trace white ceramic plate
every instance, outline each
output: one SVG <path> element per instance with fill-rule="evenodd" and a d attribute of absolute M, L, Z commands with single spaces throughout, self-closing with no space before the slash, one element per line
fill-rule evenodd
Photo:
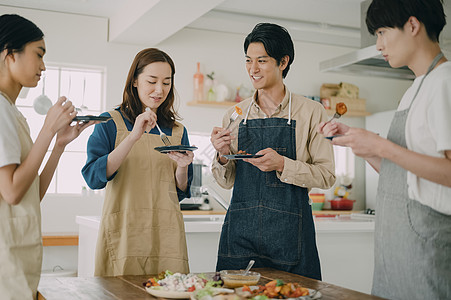
<path fill-rule="evenodd" d="M 212 292 L 213 290 L 213 295 L 210 297 L 212 297 L 220 293 L 227 293 L 231 294 L 235 292 L 233 289 L 223 288 L 211 288 Z M 197 295 L 197 291 L 194 291 L 191 296 L 191 300 L 200 300 L 195 296 Z"/>
<path fill-rule="evenodd" d="M 189 299 L 192 294 L 192 292 L 185 292 L 169 291 L 161 289 L 158 289 L 146 287 L 146 291 L 150 294 L 155 297 L 163 298 L 178 299 Z"/>
<path fill-rule="evenodd" d="M 296 298 L 288 298 L 284 300 L 291 299 L 307 300 L 312 299 L 320 299 L 322 296 L 320 292 L 313 289 L 309 289 L 308 287 L 309 293 L 309 295 Z M 249 292 L 243 292 L 242 287 L 240 288 L 236 288 L 235 290 L 237 295 L 244 295 L 247 293 L 249 294 Z M 249 286 L 249 288 L 252 290 L 260 288 L 257 286 Z"/>

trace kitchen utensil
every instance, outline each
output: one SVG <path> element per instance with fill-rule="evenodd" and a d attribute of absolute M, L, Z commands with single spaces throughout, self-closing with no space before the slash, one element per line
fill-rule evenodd
<path fill-rule="evenodd" d="M 344 114 L 346 113 L 347 109 L 346 105 L 342 102 L 340 102 L 336 104 L 336 111 L 331 119 L 326 122 L 325 124 L 329 123 L 330 122 L 334 119 L 338 119 L 339 118 Z"/>
<path fill-rule="evenodd" d="M 230 121 L 226 128 L 225 129 L 225 130 L 229 129 L 229 128 L 234 121 L 238 118 L 238 116 L 242 114 L 242 109 L 237 106 L 235 106 L 235 110 L 232 114 L 229 119 Z"/>
<path fill-rule="evenodd" d="M 251 271 L 246 275 L 243 275 L 243 271 L 239 270 L 221 270 L 220 273 L 221 278 L 224 283 L 224 286 L 230 288 L 234 288 L 241 287 L 245 285 L 250 286 L 257 285 L 260 278 L 260 273 L 255 272 Z"/>
<path fill-rule="evenodd" d="M 45 96 L 45 88 L 46 78 L 44 74 L 42 84 L 42 94 L 35 99 L 33 103 L 33 107 L 35 111 L 36 112 L 41 115 L 46 115 L 48 111 L 52 106 L 52 102 L 46 94 Z"/>
<path fill-rule="evenodd" d="M 239 116 L 237 112 L 235 110 L 230 117 L 230 119 L 229 117 L 230 122 L 225 129 L 225 130 L 229 129 L 229 128 L 231 125 L 237 118 Z"/>
<path fill-rule="evenodd" d="M 255 262 L 254 260 L 250 260 L 248 265 L 244 271 L 243 274 L 244 276 L 248 276 L 246 275 L 250 272 L 249 271 L 254 264 Z"/>
<path fill-rule="evenodd" d="M 332 210 L 352 210 L 355 200 L 343 199 L 336 199 L 334 200 L 328 200 L 330 201 Z"/>
<path fill-rule="evenodd" d="M 160 134 L 160 137 L 163 142 L 166 146 L 170 146 L 171 144 L 167 136 L 160 128 L 156 122 L 155 124 Z M 151 108 L 147 107 L 146 106 L 145 111 L 150 111 L 150 109 Z"/>
<path fill-rule="evenodd" d="M 236 160 L 252 158 L 258 158 L 263 156 L 264 155 L 259 155 L 253 154 L 255 155 L 248 154 L 246 155 L 236 154 L 234 155 L 223 155 L 223 157 L 227 158 L 229 160 Z"/>
<path fill-rule="evenodd" d="M 53 105 L 51 100 L 44 94 L 42 94 L 35 99 L 33 103 L 33 107 L 35 111 L 36 112 L 41 115 L 46 115 L 48 111 L 52 106 Z"/>
<path fill-rule="evenodd" d="M 168 145 L 170 146 L 165 146 L 155 147 L 154 149 L 160 152 L 160 153 L 179 152 L 184 153 L 187 151 L 193 151 L 199 149 L 195 146 L 176 145 Z"/>
<path fill-rule="evenodd" d="M 160 133 L 160 137 L 163 142 L 166 146 L 170 146 L 171 144 L 167 136 L 159 127 L 157 123 L 155 123 L 155 124 L 157 128 Z"/>

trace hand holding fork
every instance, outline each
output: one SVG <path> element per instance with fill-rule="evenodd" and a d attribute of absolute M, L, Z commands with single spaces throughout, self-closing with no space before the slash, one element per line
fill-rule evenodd
<path fill-rule="evenodd" d="M 171 144 L 167 136 L 160 128 L 157 123 L 158 122 L 155 122 L 155 126 L 156 126 L 160 134 L 160 137 L 163 142 L 165 146 L 170 146 Z M 150 109 L 151 108 L 147 107 L 146 106 L 145 111 L 150 111 Z"/>

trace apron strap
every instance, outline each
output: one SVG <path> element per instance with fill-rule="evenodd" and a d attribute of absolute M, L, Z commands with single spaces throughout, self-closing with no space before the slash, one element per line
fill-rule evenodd
<path fill-rule="evenodd" d="M 434 68 L 437 64 L 440 59 L 444 56 L 442 52 L 440 52 L 434 59 L 428 69 L 421 81 L 411 102 L 409 108 L 410 109 L 424 81 L 427 76 Z"/>
<path fill-rule="evenodd" d="M 115 110 L 107 112 L 112 116 L 112 117 L 114 121 L 116 124 L 118 130 L 128 131 L 128 130 L 120 112 L 116 110 Z"/>
<path fill-rule="evenodd" d="M 292 103 L 291 92 L 290 90 L 289 99 L 289 106 L 288 119 L 287 124 L 290 125 L 291 125 L 291 113 Z M 250 111 L 252 103 L 252 101 L 251 101 L 249 106 L 248 107 L 247 112 L 244 119 L 243 124 L 244 125 L 246 125 L 247 121 Z"/>

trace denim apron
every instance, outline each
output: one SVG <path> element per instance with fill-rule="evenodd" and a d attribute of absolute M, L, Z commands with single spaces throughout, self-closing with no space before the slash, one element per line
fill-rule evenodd
<path fill-rule="evenodd" d="M 316 246 L 314 223 L 307 189 L 294 185 L 281 182 L 276 175 L 276 171 L 264 172 L 249 163 L 237 159 L 236 166 L 236 177 L 231 202 L 222 229 L 218 253 L 217 270 L 245 268 L 251 258 L 255 261 L 254 267 L 267 267 L 285 271 L 316 279 L 321 279 L 320 263 Z M 277 118 L 254 119 L 247 121 L 247 116 L 239 125 L 238 136 L 238 150 L 244 150 L 248 153 L 255 153 L 264 148 L 272 148 L 281 155 L 296 160 L 296 138 L 295 134 L 296 120 Z M 291 109 L 291 94 L 289 104 Z"/>
<path fill-rule="evenodd" d="M 451 299 L 451 217 L 440 213 L 408 197 L 407 171 L 391 161 L 383 159 L 381 164 L 376 209 L 375 252 L 375 264 L 372 294 L 389 299 Z M 388 134 L 387 139 L 407 149 L 405 134 L 407 117 L 416 94 L 409 107 L 405 110 L 396 112 Z M 426 77 L 441 57 L 437 56 L 430 68 L 422 80 Z M 421 86 L 422 82 L 418 88 L 417 93 Z"/>

